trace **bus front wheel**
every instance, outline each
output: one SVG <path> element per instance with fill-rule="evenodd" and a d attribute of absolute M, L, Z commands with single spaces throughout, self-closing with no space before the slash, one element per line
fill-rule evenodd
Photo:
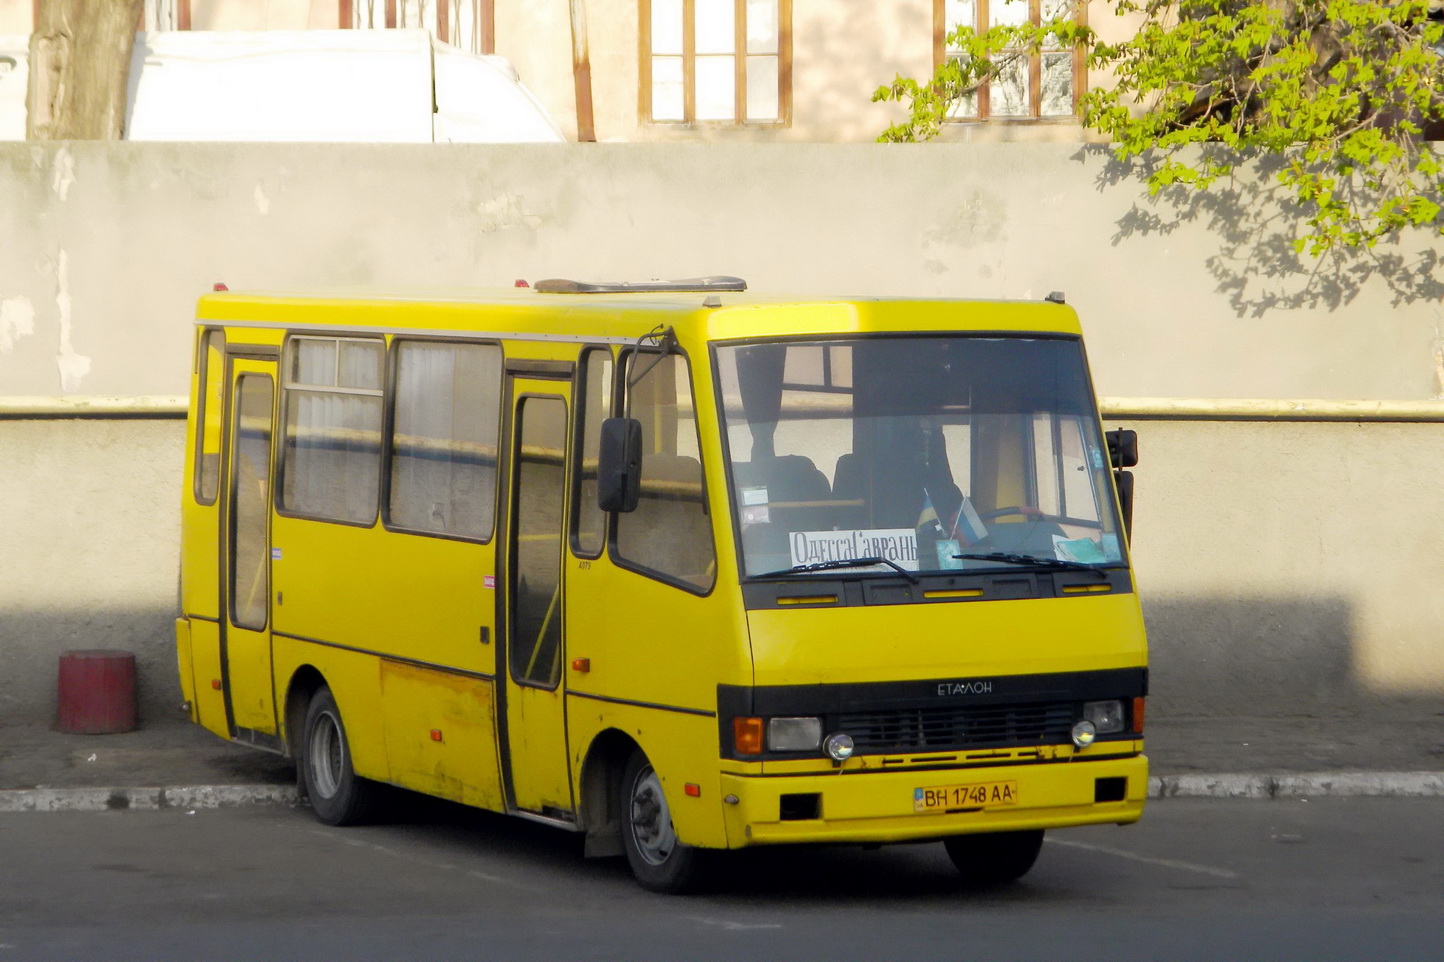
<path fill-rule="evenodd" d="M 638 749 L 632 755 L 624 771 L 619 802 L 624 849 L 633 874 L 641 886 L 652 891 L 677 894 L 694 889 L 701 878 L 703 853 L 677 839 L 660 778 L 644 754 Z"/>
<path fill-rule="evenodd" d="M 372 812 L 377 786 L 355 774 L 352 764 L 349 742 L 338 706 L 329 688 L 323 686 L 310 698 L 303 729 L 303 746 L 298 768 L 302 775 L 305 791 L 316 817 L 325 824 L 339 826 L 361 822 Z"/>
<path fill-rule="evenodd" d="M 1042 830 L 974 834 L 950 837 L 943 840 L 947 853 L 968 884 L 980 886 L 994 886 L 1013 882 L 1031 870 L 1040 852 L 1044 835 Z"/>

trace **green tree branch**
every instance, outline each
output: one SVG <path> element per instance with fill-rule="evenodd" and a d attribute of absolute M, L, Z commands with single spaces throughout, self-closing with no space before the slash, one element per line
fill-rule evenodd
<path fill-rule="evenodd" d="M 908 104 L 908 117 L 879 135 L 887 143 L 937 138 L 960 100 L 1002 75 L 1011 60 L 1047 49 L 1082 49 L 1090 72 L 1111 78 L 1110 85 L 1089 90 L 1079 102 L 1083 125 L 1106 136 L 1119 160 L 1162 154 L 1147 178 L 1151 194 L 1179 186 L 1202 190 L 1233 173 L 1241 158 L 1267 151 L 1285 160 L 1274 176 L 1306 214 L 1307 231 L 1293 241 L 1297 251 L 1318 255 L 1336 248 L 1371 247 L 1379 240 L 1411 227 L 1440 231 L 1444 170 L 1429 138 L 1444 133 L 1444 22 L 1431 18 L 1427 0 L 1113 0 L 1116 13 L 1143 17 L 1132 39 L 1106 45 L 1068 9 L 1045 23 L 955 30 L 946 41 L 954 55 L 923 82 L 901 77 L 875 91 L 873 100 Z"/>

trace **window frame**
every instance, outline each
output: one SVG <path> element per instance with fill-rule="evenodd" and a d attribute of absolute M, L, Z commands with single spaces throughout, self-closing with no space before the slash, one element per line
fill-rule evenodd
<path fill-rule="evenodd" d="M 383 335 L 362 334 L 352 331 L 287 331 L 280 355 L 278 378 L 281 395 L 276 433 L 278 441 L 275 469 L 275 490 L 271 498 L 277 514 L 283 517 L 363 528 L 375 528 L 380 521 L 386 479 L 385 468 L 385 453 L 388 425 L 388 338 Z M 301 512 L 287 505 L 285 500 L 287 477 L 290 466 L 287 456 L 287 434 L 294 388 L 291 381 L 290 366 L 295 355 L 293 344 L 299 340 L 361 341 L 380 343 L 382 352 L 381 387 L 376 389 L 330 388 L 333 393 L 377 397 L 381 403 L 381 420 L 378 430 L 376 503 L 369 520 L 357 521 Z M 319 386 L 300 386 L 301 391 L 327 390 Z"/>
<path fill-rule="evenodd" d="M 697 437 L 702 505 L 713 556 L 713 573 L 711 581 L 705 588 L 629 559 L 618 550 L 617 538 L 622 512 L 610 512 L 607 525 L 606 552 L 609 561 L 618 567 L 641 575 L 700 597 L 709 597 L 719 584 L 718 543 L 715 530 L 715 514 L 706 478 L 706 453 L 702 445 L 699 410 L 697 406 L 697 383 L 691 358 L 679 345 L 666 352 L 677 355 L 686 367 L 690 399 L 693 406 L 693 424 Z M 628 364 L 631 358 L 638 355 L 657 355 L 665 352 L 641 349 L 634 346 L 621 350 L 614 369 L 614 384 L 616 391 L 614 410 L 624 411 L 626 417 L 632 417 Z"/>
<path fill-rule="evenodd" d="M 695 0 L 679 0 L 683 7 L 683 47 L 680 57 L 682 61 L 683 115 L 682 119 L 657 119 L 653 117 L 652 89 L 653 85 L 652 0 L 639 0 L 639 87 L 638 116 L 641 125 L 662 128 L 786 128 L 792 124 L 792 0 L 778 0 L 777 49 L 778 73 L 777 118 L 748 120 L 746 107 L 747 99 L 746 0 L 733 0 L 735 32 L 732 56 L 734 62 L 734 98 L 732 119 L 698 119 L 696 115 L 695 94 L 696 55 L 695 46 Z"/>
<path fill-rule="evenodd" d="M 722 351 L 761 344 L 794 345 L 837 340 L 859 342 L 894 339 L 960 338 L 984 340 L 995 338 L 1073 342 L 1078 346 L 1085 396 L 1096 399 L 1097 395 L 1082 338 L 1075 334 L 1001 329 L 941 330 L 901 332 L 827 332 L 747 337 L 711 342 L 708 346 L 713 395 L 717 410 L 723 475 L 726 485 L 726 503 L 718 506 L 728 512 L 728 526 L 735 552 L 737 576 L 745 591 L 752 585 L 771 583 L 777 579 L 748 573 L 742 545 L 741 506 L 735 503 L 734 455 L 731 442 L 731 425 L 726 414 L 726 400 L 723 394 Z M 1105 486 L 1100 479 L 1089 479 L 1094 488 L 1095 519 L 1067 517 L 1069 522 L 1089 524 L 1102 521 L 1109 510 L 1107 501 L 1115 483 L 1111 478 Z M 1114 515 L 1120 537 L 1120 560 L 1109 566 L 1131 569 L 1133 565 L 1121 513 Z M 897 576 L 891 572 L 838 571 L 829 574 L 836 578 L 886 579 Z M 832 393 L 838 390 L 830 384 L 810 385 L 784 381 L 784 389 Z M 1036 485 L 1037 471 L 1032 465 L 1034 447 L 1030 444 L 1024 455 L 1030 466 L 1025 484 Z M 966 573 L 957 571 L 922 571 L 916 573 L 926 578 L 937 577 L 956 578 Z M 1073 415 L 1082 432 L 1091 418 L 1085 413 Z M 1056 424 L 1060 418 L 1055 414 L 1052 419 Z M 1099 438 L 1103 437 L 1100 423 Z M 1106 454 L 1105 438 L 1102 447 Z"/>
<path fill-rule="evenodd" d="M 1072 92 L 1073 110 L 1067 115 L 1042 115 L 1041 110 L 1042 88 L 1042 60 L 1044 53 L 1065 51 L 1041 51 L 1027 56 L 1027 71 L 1029 110 L 1027 114 L 994 116 L 991 111 L 991 83 L 984 83 L 977 88 L 976 112 L 970 114 L 945 117 L 945 122 L 951 124 L 977 124 L 996 123 L 1030 125 L 1077 125 L 1079 121 L 1078 108 L 1087 87 L 1087 73 L 1083 51 L 1076 49 L 1072 52 Z M 949 57 L 946 41 L 949 31 L 946 19 L 946 0 L 933 0 L 933 62 L 935 68 L 944 64 Z M 975 0 L 975 29 L 988 21 L 990 4 L 1005 0 Z M 1087 0 L 1076 0 L 1075 21 L 1082 26 L 1087 26 Z M 1041 22 L 1042 0 L 1027 0 L 1031 23 Z"/>
<path fill-rule="evenodd" d="M 396 334 L 389 338 L 384 369 L 381 483 L 380 488 L 380 520 L 384 529 L 393 532 L 477 544 L 487 544 L 495 539 L 500 511 L 501 471 L 502 458 L 501 453 L 506 373 L 506 357 L 504 345 L 497 339 L 472 339 L 405 334 Z M 487 346 L 496 348 L 498 360 L 498 373 L 495 417 L 497 452 L 491 495 L 492 511 L 490 526 L 484 536 L 476 537 L 449 532 L 414 528 L 395 523 L 391 520 L 392 498 L 392 469 L 395 450 L 395 418 L 396 406 L 400 399 L 396 386 L 399 369 L 401 346 L 408 343 L 446 344 L 460 346 Z"/>
<path fill-rule="evenodd" d="M 222 470 L 224 459 L 224 447 L 227 386 L 227 339 L 225 329 L 219 326 L 206 326 L 199 329 L 196 355 L 197 394 L 195 414 L 195 432 L 193 458 L 192 496 L 197 505 L 209 507 L 216 505 L 223 486 Z M 206 430 L 206 419 L 210 412 L 208 389 L 208 378 L 212 372 L 210 360 L 210 340 L 214 335 L 218 340 L 218 390 L 216 399 L 219 403 L 216 444 L 214 490 L 208 499 L 205 495 L 205 474 L 204 465 Z"/>
<path fill-rule="evenodd" d="M 585 433 L 589 416 L 586 377 L 590 358 L 599 353 L 608 355 L 612 367 L 609 384 L 604 387 L 601 419 L 612 416 L 615 409 L 619 366 L 617 358 L 610 347 L 603 345 L 584 345 L 577 362 L 575 378 L 572 390 L 572 417 L 574 426 L 570 457 L 572 471 L 568 496 L 571 502 L 571 514 L 568 524 L 569 547 L 574 557 L 583 560 L 597 560 L 606 552 L 612 535 L 612 513 L 602 512 L 598 543 L 595 550 L 584 548 L 580 542 L 580 526 L 582 510 L 581 492 L 585 446 Z"/>
<path fill-rule="evenodd" d="M 521 523 L 522 512 L 514 497 L 519 485 L 523 461 L 521 455 L 527 422 L 525 410 L 528 401 L 555 401 L 562 405 L 564 421 L 562 432 L 563 439 L 562 488 L 567 489 L 567 477 L 572 468 L 568 461 L 571 455 L 567 448 L 567 426 L 565 419 L 575 417 L 574 409 L 568 398 L 561 394 L 547 394 L 529 390 L 513 396 L 506 405 L 511 420 L 507 428 L 507 469 L 508 513 L 516 515 L 511 517 L 506 549 L 506 579 L 520 573 Z M 565 677 L 565 655 L 568 624 L 565 615 L 567 593 L 566 550 L 559 543 L 556 557 L 559 598 L 563 610 L 558 619 L 557 681 L 543 682 L 531 679 L 516 671 L 515 657 L 520 648 L 515 642 L 515 584 L 507 585 L 506 620 L 507 646 L 505 671 L 514 685 L 547 691 L 557 691 Z M 560 506 L 563 516 L 562 530 L 569 528 L 571 522 L 565 515 L 569 508 L 564 497 Z M 538 646 L 534 644 L 527 652 L 533 659 Z"/>
<path fill-rule="evenodd" d="M 265 632 L 271 623 L 272 606 L 270 602 L 273 585 L 271 566 L 272 533 L 269 512 L 276 506 L 275 485 L 278 476 L 276 404 L 279 379 L 264 371 L 244 371 L 231 376 L 231 365 L 227 362 L 227 428 L 230 441 L 226 451 L 224 487 L 227 497 L 225 521 L 226 556 L 222 588 L 226 596 L 226 616 L 233 627 L 254 632 Z M 267 461 L 266 481 L 270 488 L 258 502 L 262 515 L 263 529 L 259 573 L 262 616 L 257 623 L 242 620 L 236 574 L 247 567 L 238 553 L 241 500 L 244 493 L 235 476 L 242 438 L 239 427 L 243 411 L 243 391 L 248 380 L 266 384 L 270 403 L 268 431 L 265 446 Z"/>

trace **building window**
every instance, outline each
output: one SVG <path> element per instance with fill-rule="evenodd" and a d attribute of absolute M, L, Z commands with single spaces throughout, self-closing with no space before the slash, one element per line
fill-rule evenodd
<path fill-rule="evenodd" d="M 958 100 L 948 114 L 952 120 L 1012 120 L 1073 119 L 1084 79 L 1083 52 L 1045 48 L 1036 54 L 1020 51 L 1003 62 L 999 76 Z M 1084 3 L 1067 0 L 934 0 L 934 56 L 937 64 L 962 53 L 950 44 L 951 34 L 963 25 L 981 32 L 999 25 L 1039 24 L 1066 14 L 1075 5 L 1080 23 L 1084 15 Z"/>
<path fill-rule="evenodd" d="M 786 124 L 790 113 L 791 33 L 791 0 L 641 0 L 641 114 L 644 122 L 661 123 Z"/>
<path fill-rule="evenodd" d="M 340 26 L 344 29 L 427 29 L 440 41 L 475 54 L 493 54 L 495 50 L 495 25 L 494 0 L 338 0 Z"/>
<path fill-rule="evenodd" d="M 187 30 L 191 30 L 191 0 L 143 0 L 140 29 L 149 32 Z M 38 19 L 38 2 L 36 8 Z"/>

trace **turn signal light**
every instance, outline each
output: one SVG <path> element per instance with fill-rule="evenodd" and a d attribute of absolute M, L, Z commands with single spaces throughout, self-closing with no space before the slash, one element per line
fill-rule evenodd
<path fill-rule="evenodd" d="M 763 735 L 764 731 L 763 720 L 757 717 L 739 717 L 734 719 L 734 743 L 735 751 L 741 755 L 752 755 L 761 754 L 763 750 Z"/>
<path fill-rule="evenodd" d="M 1132 714 L 1133 723 L 1132 728 L 1133 732 L 1140 734 L 1144 732 L 1145 710 L 1145 698 L 1140 696 L 1133 699 Z"/>

